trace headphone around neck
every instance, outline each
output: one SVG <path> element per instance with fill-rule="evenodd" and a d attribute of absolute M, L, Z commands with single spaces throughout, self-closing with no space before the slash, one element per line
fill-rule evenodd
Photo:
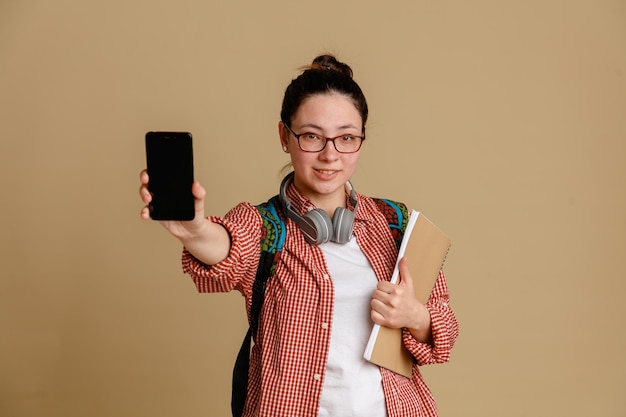
<path fill-rule="evenodd" d="M 313 209 L 309 211 L 303 216 L 294 211 L 286 194 L 287 187 L 293 182 L 294 172 L 292 172 L 283 179 L 280 189 L 279 198 L 288 217 L 294 221 L 301 230 L 306 241 L 312 245 L 317 245 L 331 241 L 342 244 L 347 243 L 350 239 L 352 235 L 354 219 L 358 203 L 354 189 L 349 181 L 346 183 L 350 191 L 349 198 L 350 204 L 354 207 L 353 211 L 342 207 L 337 207 L 334 213 L 332 220 L 324 210 L 319 208 Z"/>

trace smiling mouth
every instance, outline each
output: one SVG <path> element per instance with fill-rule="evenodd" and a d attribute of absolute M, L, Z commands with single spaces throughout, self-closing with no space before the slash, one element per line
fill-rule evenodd
<path fill-rule="evenodd" d="M 339 171 L 333 170 L 318 170 L 320 169 L 316 170 L 316 171 L 322 174 L 329 175 L 334 174 Z"/>

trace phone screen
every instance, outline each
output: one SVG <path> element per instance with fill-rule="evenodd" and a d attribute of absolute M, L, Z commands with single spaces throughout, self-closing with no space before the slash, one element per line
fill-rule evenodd
<path fill-rule="evenodd" d="M 147 165 L 147 170 L 149 177 L 148 188 L 152 195 L 152 201 L 149 206 L 151 218 L 155 220 L 192 220 L 194 216 L 194 199 L 191 188 L 194 180 L 193 165 L 192 134 L 186 132 L 147 132 L 145 138 Z"/>

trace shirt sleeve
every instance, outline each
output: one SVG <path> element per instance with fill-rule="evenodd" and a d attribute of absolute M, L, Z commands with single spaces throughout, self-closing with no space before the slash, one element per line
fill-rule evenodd
<path fill-rule="evenodd" d="M 250 291 L 254 278 L 260 255 L 261 219 L 256 209 L 248 203 L 240 203 L 222 218 L 214 216 L 208 218 L 213 222 L 221 225 L 229 232 L 231 239 L 231 248 L 227 258 L 214 265 L 207 265 L 198 260 L 184 247 L 182 255 L 182 264 L 183 272 L 190 275 L 199 292 L 226 292 L 236 289 L 245 294 Z"/>
<path fill-rule="evenodd" d="M 418 341 L 413 337 L 408 329 L 403 329 L 403 341 L 406 347 L 416 360 L 418 365 L 423 365 L 449 362 L 451 350 L 459 333 L 459 326 L 455 315 L 450 306 L 450 300 L 449 293 L 444 273 L 440 271 L 439 275 L 426 306 L 430 313 L 431 319 L 432 339 L 430 343 L 422 343 Z"/>

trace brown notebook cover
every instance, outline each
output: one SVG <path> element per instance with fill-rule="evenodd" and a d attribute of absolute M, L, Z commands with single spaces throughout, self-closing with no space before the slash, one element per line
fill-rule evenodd
<path fill-rule="evenodd" d="M 414 210 L 411 213 L 398 256 L 398 261 L 405 255 L 413 281 L 417 299 L 423 304 L 427 302 L 436 280 L 447 255 L 451 242 L 450 238 L 422 214 Z M 366 360 L 410 378 L 412 374 L 413 357 L 404 347 L 402 341 L 402 330 L 389 328 L 375 324 L 364 355 Z M 397 283 L 399 279 L 398 264 L 396 264 L 391 282 Z"/>

